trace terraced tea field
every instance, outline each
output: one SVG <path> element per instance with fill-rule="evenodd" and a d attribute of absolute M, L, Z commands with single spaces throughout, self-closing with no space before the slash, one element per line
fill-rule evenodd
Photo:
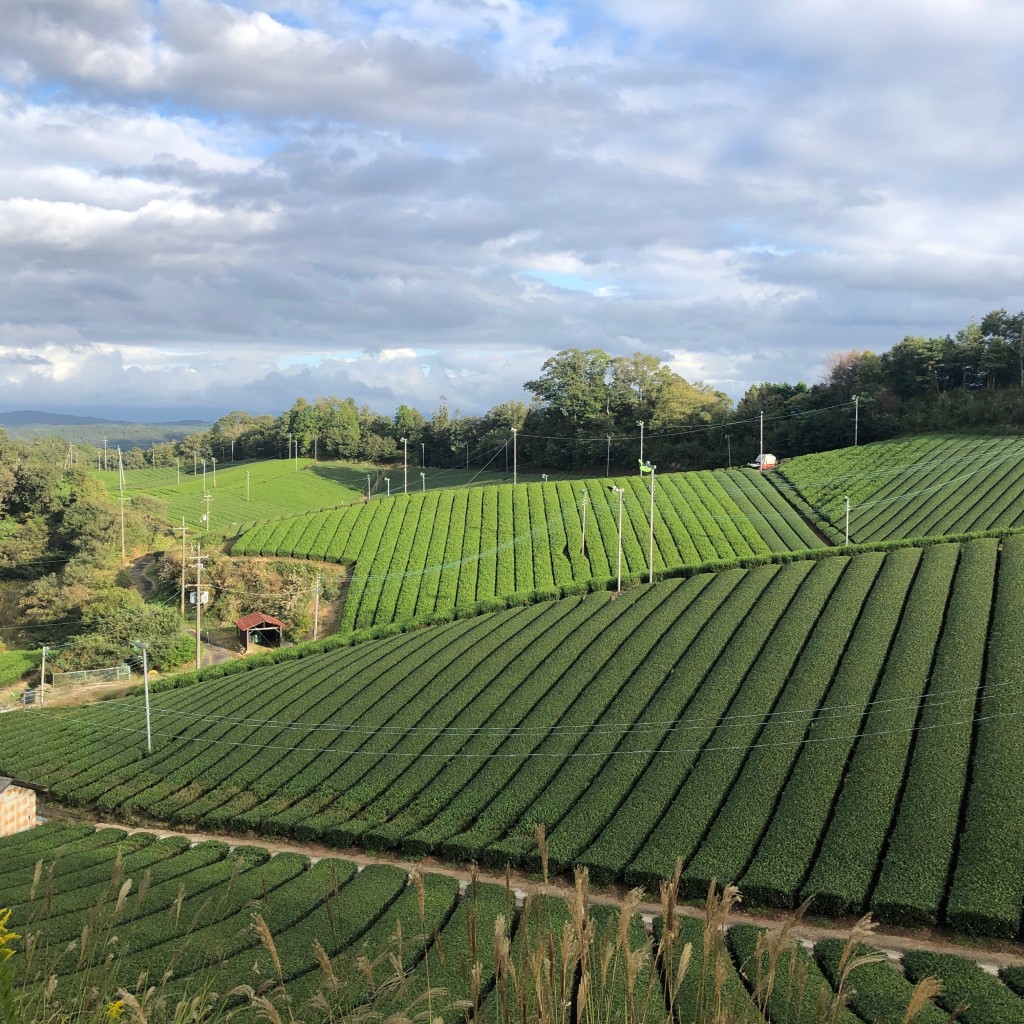
<path fill-rule="evenodd" d="M 417 1006 L 430 983 L 434 1014 L 450 1024 L 468 1017 L 501 1020 L 515 1009 L 536 1020 L 542 1003 L 556 998 L 574 1006 L 584 985 L 603 1022 L 672 1019 L 693 1024 L 707 1019 L 714 1006 L 728 1007 L 733 1021 L 813 1022 L 903 1022 L 918 980 L 929 976 L 943 982 L 942 1010 L 967 1003 L 966 1024 L 1024 1021 L 1020 968 L 1004 968 L 997 979 L 966 957 L 908 951 L 900 970 L 870 946 L 855 947 L 863 961 L 844 982 L 851 1005 L 841 1007 L 844 941 L 824 938 L 811 950 L 751 926 L 735 925 L 722 934 L 699 917 L 677 917 L 668 902 L 647 931 L 635 907 L 527 894 L 523 902 L 507 887 L 471 880 L 464 889 L 451 877 L 377 864 L 362 868 L 343 858 L 310 859 L 297 854 L 186 839 L 51 823 L 0 841 L 0 905 L 14 909 L 10 925 L 27 940 L 14 959 L 17 995 L 29 1017 L 33 1009 L 78 1006 L 85 992 L 101 1006 L 114 1002 L 120 988 L 143 993 L 149 985 L 167 1005 L 211 991 L 225 993 L 247 985 L 302 1020 L 329 1019 L 321 999 L 337 1014 L 356 1010 L 374 995 L 376 1012 Z M 360 956 L 373 965 L 377 984 L 402 969 L 406 983 L 390 998 L 372 990 L 366 973 L 355 965 Z M 941 1024 L 947 1014 L 927 1004 L 914 1019 L 923 1024 Z M 770 970 L 779 979 L 771 988 L 764 983 Z M 673 978 L 670 998 L 660 978 Z M 536 973 L 543 957 L 551 972 Z"/>
<path fill-rule="evenodd" d="M 1024 788 L 1024 750 L 1016 735 L 1024 704 L 1018 680 L 1024 645 L 1018 622 L 1024 596 L 1024 541 L 1021 537 L 823 558 L 702 574 L 613 595 L 600 593 L 493 613 L 160 692 L 153 697 L 154 755 L 142 756 L 143 710 L 139 697 L 79 709 L 0 716 L 0 772 L 50 785 L 56 798 L 129 818 L 136 815 L 212 829 L 247 829 L 319 840 L 537 868 L 534 823 L 546 825 L 552 865 L 587 864 L 596 880 L 655 886 L 683 858 L 682 890 L 699 897 L 712 877 L 738 882 L 750 900 L 787 907 L 813 895 L 819 910 L 840 915 L 870 908 L 889 921 L 948 923 L 964 931 L 1016 936 L 1024 902 Z"/>
<path fill-rule="evenodd" d="M 784 495 L 815 518 L 819 517 L 835 541 L 842 542 L 845 534 L 845 496 L 850 498 L 850 540 L 856 543 L 960 534 L 977 531 L 1024 526 L 1024 437 L 989 438 L 930 435 L 799 457 L 785 462 L 769 476 Z"/>
<path fill-rule="evenodd" d="M 565 586 L 585 590 L 590 581 L 617 577 L 618 502 L 605 479 L 404 494 L 366 505 L 267 524 L 243 534 L 232 549 L 235 555 L 280 555 L 340 561 L 354 566 L 343 614 L 342 628 L 349 629 L 414 618 L 482 601 L 538 591 L 553 597 Z M 658 476 L 655 489 L 654 569 L 710 563 L 780 551 L 810 549 L 824 544 L 769 484 L 756 474 L 699 472 Z M 642 577 L 648 568 L 650 537 L 648 485 L 637 476 L 613 481 L 623 489 L 622 575 Z"/>

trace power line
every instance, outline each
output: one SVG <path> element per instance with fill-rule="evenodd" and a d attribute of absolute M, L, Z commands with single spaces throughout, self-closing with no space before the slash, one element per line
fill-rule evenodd
<path fill-rule="evenodd" d="M 154 708 L 152 714 L 216 725 L 247 726 L 255 730 L 268 728 L 340 735 L 384 736 L 401 739 L 423 735 L 433 738 L 452 737 L 499 736 L 506 738 L 517 736 L 588 735 L 610 734 L 627 735 L 654 730 L 677 732 L 710 728 L 743 728 L 759 724 L 778 726 L 801 724 L 809 726 L 856 717 L 884 705 L 899 705 L 880 709 L 883 714 L 904 713 L 911 710 L 976 701 L 979 693 L 999 699 L 1019 695 L 1023 690 L 1015 683 L 1000 683 L 993 686 L 980 685 L 974 688 L 928 692 L 909 696 L 838 705 L 822 705 L 758 713 L 711 716 L 686 716 L 685 720 L 642 720 L 635 722 L 597 722 L 572 726 L 554 726 L 408 727 L 378 726 L 374 727 L 315 725 L 300 721 L 242 718 L 206 714 L 167 708 Z M 120 701 L 114 706 L 92 706 L 105 712 L 118 713 L 131 711 L 133 707 L 129 701 Z"/>
<path fill-rule="evenodd" d="M 834 736 L 805 736 L 799 739 L 737 744 L 627 749 L 614 749 L 598 751 L 539 751 L 500 753 L 496 751 L 476 753 L 413 751 L 382 751 L 351 748 L 290 746 L 189 736 L 173 733 L 154 732 L 153 735 L 182 743 L 203 743 L 207 745 L 287 753 L 298 752 L 372 757 L 376 759 L 469 760 L 517 760 L 551 757 L 566 759 L 640 755 L 649 756 L 685 753 L 697 754 L 726 751 L 805 747 L 814 744 L 849 742 L 862 739 L 899 735 L 904 736 L 990 721 L 1024 716 L 1024 710 L 975 716 L 956 721 L 927 725 L 919 724 L 903 729 L 862 731 Z M 79 719 L 64 716 L 61 725 L 78 726 L 83 725 L 92 730 L 135 735 L 144 729 L 85 723 Z"/>

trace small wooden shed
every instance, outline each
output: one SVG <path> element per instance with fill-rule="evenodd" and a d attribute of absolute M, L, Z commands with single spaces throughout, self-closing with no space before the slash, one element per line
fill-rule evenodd
<path fill-rule="evenodd" d="M 48 792 L 47 787 L 7 777 L 0 776 L 0 837 L 11 835 L 34 827 L 36 823 L 36 795 Z"/>
<path fill-rule="evenodd" d="M 236 625 L 238 640 L 247 652 L 251 644 L 280 647 L 282 643 L 284 623 L 275 617 L 257 612 L 255 612 L 236 620 Z"/>

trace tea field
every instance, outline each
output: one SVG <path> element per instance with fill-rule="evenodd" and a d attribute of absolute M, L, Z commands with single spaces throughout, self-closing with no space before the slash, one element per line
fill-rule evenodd
<path fill-rule="evenodd" d="M 483 615 L 184 685 L 153 695 L 154 753 L 143 756 L 144 712 L 139 696 L 81 708 L 0 716 L 0 772 L 49 785 L 55 798 L 129 819 L 137 816 L 210 829 L 244 830 L 502 865 L 538 866 L 534 824 L 545 824 L 553 868 L 587 864 L 594 879 L 656 887 L 682 857 L 682 891 L 700 897 L 712 877 L 739 883 L 750 901 L 788 908 L 813 895 L 818 911 L 839 915 L 871 909 L 888 922 L 948 924 L 965 932 L 1015 936 L 1024 903 L 1024 789 L 1014 783 L 1024 773 L 1024 749 L 1016 736 L 1024 704 L 1019 681 L 1024 639 L 1017 622 L 1024 597 L 1024 535 L 825 557 L 694 575 L 612 595 L 602 592 Z"/>
<path fill-rule="evenodd" d="M 769 477 L 786 497 L 819 521 L 836 543 L 845 539 L 845 497 L 850 499 L 850 541 L 858 543 L 955 534 L 1024 526 L 1024 437 L 978 437 L 929 435 L 804 456 L 783 462 Z"/>
<path fill-rule="evenodd" d="M 309 459 L 294 460 L 281 460 L 219 464 L 215 474 L 209 462 L 204 476 L 201 465 L 197 474 L 183 464 L 179 475 L 173 466 L 125 471 L 125 492 L 127 498 L 144 496 L 160 502 L 165 512 L 168 527 L 179 527 L 183 517 L 190 531 L 206 532 L 218 536 L 232 536 L 256 522 L 356 503 L 366 494 L 366 473 L 359 468 L 339 463 L 315 463 Z M 112 492 L 118 489 L 118 474 L 109 470 L 99 474 Z M 207 507 L 203 493 L 211 494 L 209 523 L 203 522 Z"/>
<path fill-rule="evenodd" d="M 541 592 L 553 597 L 566 586 L 584 590 L 592 579 L 605 581 L 618 575 L 618 500 L 608 481 L 592 479 L 395 495 L 389 500 L 266 524 L 244 533 L 234 545 L 233 554 L 305 557 L 344 562 L 353 566 L 341 627 L 351 629 L 421 617 L 431 613 L 511 595 Z M 780 551 L 811 549 L 824 545 L 773 487 L 755 473 L 697 472 L 656 477 L 653 569 L 710 563 Z M 647 571 L 650 551 L 649 485 L 638 476 L 612 481 L 623 489 L 622 573 L 639 577 Z"/>
<path fill-rule="evenodd" d="M 374 1011 L 416 1006 L 429 985 L 433 993 L 432 1018 L 501 1020 L 517 1009 L 533 1020 L 553 997 L 574 1006 L 583 984 L 594 1005 L 590 1019 L 607 1021 L 672 1019 L 697 1024 L 718 1004 L 736 1021 L 818 1022 L 903 1022 L 918 980 L 932 977 L 943 982 L 938 1006 L 925 1005 L 915 1021 L 940 1024 L 954 1007 L 966 1004 L 965 1024 L 1018 1024 L 1024 1020 L 1020 969 L 1004 968 L 997 979 L 966 957 L 917 952 L 903 954 L 902 972 L 875 949 L 850 945 L 862 962 L 845 980 L 846 1009 L 839 998 L 845 942 L 826 938 L 810 949 L 753 926 L 735 925 L 723 933 L 716 927 L 721 911 L 712 906 L 705 918 L 677 916 L 670 892 L 648 931 L 630 899 L 618 904 L 590 902 L 583 888 L 566 899 L 527 893 L 522 900 L 509 888 L 472 879 L 463 887 L 452 877 L 381 864 L 361 867 L 343 858 L 320 859 L 210 841 L 191 844 L 183 837 L 54 823 L 0 841 L 0 905 L 12 908 L 11 927 L 26 939 L 12 961 L 17 995 L 27 1015 L 44 1001 L 49 1013 L 69 1012 L 88 1000 L 114 1005 L 120 987 L 170 1004 L 209 991 L 228 993 L 248 984 L 290 1019 L 326 1020 L 373 1002 Z M 380 985 L 400 970 L 405 982 L 389 997 Z M 373 971 L 357 967 L 361 956 Z"/>

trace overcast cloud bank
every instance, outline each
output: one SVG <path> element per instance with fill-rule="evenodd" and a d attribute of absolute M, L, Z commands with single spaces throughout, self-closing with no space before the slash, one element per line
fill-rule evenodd
<path fill-rule="evenodd" d="M 463 0 L 350 4 L 309 0 L 227 4 L 195 0 L 36 0 L 5 4 L 0 67 L 0 405 L 130 417 L 216 416 L 232 408 L 278 413 L 298 395 L 349 395 L 384 412 L 405 401 L 429 413 L 444 393 L 451 407 L 474 413 L 515 396 L 554 351 L 573 346 L 656 353 L 689 379 L 702 379 L 738 398 L 752 381 L 815 379 L 830 349 L 886 348 L 907 333 L 946 333 L 995 307 L 1021 307 L 1023 6 L 997 0 L 716 4 L 699 0 L 592 0 L 582 3 Z"/>

